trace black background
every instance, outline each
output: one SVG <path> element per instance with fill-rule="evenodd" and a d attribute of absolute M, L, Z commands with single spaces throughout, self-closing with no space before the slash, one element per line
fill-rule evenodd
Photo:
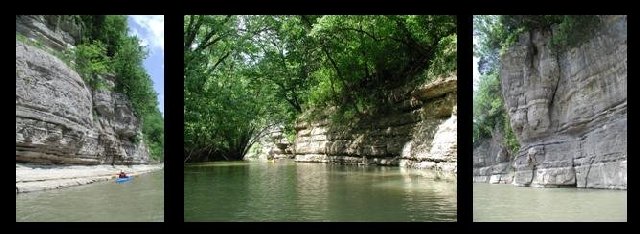
<path fill-rule="evenodd" d="M 390 233 L 416 232 L 423 233 L 434 233 L 453 230 L 474 232 L 483 229 L 494 232 L 551 231 L 615 231 L 628 230 L 629 224 L 634 221 L 633 208 L 627 210 L 628 223 L 473 223 L 472 188 L 472 14 L 627 14 L 629 21 L 628 40 L 632 41 L 636 18 L 629 12 L 632 7 L 607 1 L 596 4 L 583 3 L 561 7 L 557 1 L 528 1 L 500 3 L 466 3 L 462 1 L 410 1 L 406 0 L 376 1 L 359 0 L 345 1 L 317 1 L 301 0 L 290 2 L 262 0 L 242 1 L 133 1 L 116 0 L 98 1 L 38 1 L 11 2 L 17 14 L 84 14 L 165 15 L 165 208 L 165 223 L 16 223 L 15 232 L 36 230 L 40 231 L 115 232 L 122 233 L 158 231 L 203 231 L 207 233 L 214 233 L 254 231 L 263 233 L 278 232 L 374 231 Z M 182 147 L 184 126 L 183 121 L 183 14 L 396 14 L 442 14 L 457 15 L 458 23 L 458 179 L 457 187 L 458 205 L 458 221 L 451 223 L 320 223 L 316 222 L 300 223 L 183 223 L 183 155 Z M 634 207 L 633 185 L 634 179 L 628 179 L 628 206 Z M 633 120 L 633 102 L 634 96 L 633 92 L 628 97 L 628 119 Z M 629 75 L 629 87 L 637 87 L 633 75 Z M 628 162 L 628 168 L 633 171 L 633 156 Z M 628 142 L 633 142 L 633 131 L 629 131 Z M 8 96 L 11 87 L 6 84 L 4 94 Z M 633 54 L 633 43 L 628 43 L 628 51 Z M 628 147 L 628 155 L 633 155 L 634 147 Z M 4 23 L 8 24 L 10 15 L 5 15 Z M 628 127 L 633 129 L 634 121 L 628 121 Z M 632 74 L 633 66 L 628 66 L 628 72 Z M 628 63 L 633 63 L 633 56 L 629 56 Z M 5 129 L 5 134 L 9 136 L 10 129 Z M 11 147 L 2 147 L 8 152 Z M 2 99 L 8 102 L 10 96 Z M 632 172 L 628 177 L 634 177 Z"/>

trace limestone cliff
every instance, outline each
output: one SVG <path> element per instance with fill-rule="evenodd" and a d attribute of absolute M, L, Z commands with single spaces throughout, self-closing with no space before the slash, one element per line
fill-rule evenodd
<path fill-rule="evenodd" d="M 110 76 L 100 77 L 105 86 L 97 90 L 92 90 L 78 73 L 54 54 L 61 54 L 65 49 L 72 48 L 79 39 L 82 28 L 62 16 L 16 16 L 16 37 L 28 38 L 24 41 L 16 40 L 16 162 L 55 164 L 119 164 L 146 163 L 149 159 L 148 149 L 142 140 L 141 123 L 135 115 L 126 96 L 112 91 L 116 77 Z"/>
<path fill-rule="evenodd" d="M 502 93 L 509 116 L 511 125 L 521 145 L 513 163 L 515 171 L 514 184 L 522 186 L 575 186 L 580 187 L 626 189 L 627 185 L 627 16 L 603 16 L 602 24 L 594 35 L 586 42 L 560 53 L 553 53 L 550 42 L 555 30 L 536 30 L 522 34 L 517 43 L 509 48 L 501 58 Z"/>
<path fill-rule="evenodd" d="M 266 129 L 262 132 L 257 135 L 259 135 L 257 140 L 251 147 L 246 155 L 245 154 L 244 160 L 248 160 L 261 161 L 279 159 L 291 159 L 294 157 L 293 150 L 293 145 L 289 141 L 284 135 L 283 130 L 284 126 L 274 126 Z"/>
<path fill-rule="evenodd" d="M 299 162 L 316 162 L 362 164 L 395 165 L 418 168 L 427 168 L 450 172 L 456 172 L 457 144 L 457 122 L 456 111 L 457 77 L 441 78 L 417 88 L 408 86 L 394 90 L 387 96 L 392 107 L 388 110 L 375 112 L 360 118 L 352 123 L 332 123 L 329 118 L 321 117 L 314 121 L 301 121 L 296 125 L 297 134 L 295 145 L 295 159 Z"/>
<path fill-rule="evenodd" d="M 512 183 L 514 172 L 510 154 L 504 144 L 504 139 L 503 134 L 499 129 L 493 130 L 493 135 L 491 138 L 479 140 L 474 146 L 473 151 L 473 182 L 479 182 L 497 184 L 508 184 Z"/>

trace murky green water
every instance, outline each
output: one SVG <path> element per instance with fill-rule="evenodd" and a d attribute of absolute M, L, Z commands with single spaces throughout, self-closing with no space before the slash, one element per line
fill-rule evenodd
<path fill-rule="evenodd" d="M 520 187 L 509 185 L 496 185 L 477 183 L 473 184 L 473 221 L 627 221 L 627 190 L 620 190 L 561 188 L 542 188 Z"/>
<path fill-rule="evenodd" d="M 187 166 L 184 170 L 184 221 L 456 221 L 456 183 L 438 180 L 421 170 L 402 169 L 395 167 L 355 166 L 303 163 L 256 163 L 241 162 L 237 163 L 212 163 Z"/>
<path fill-rule="evenodd" d="M 45 222 L 54 221 L 131 221 L 164 221 L 164 171 L 158 171 L 137 176 L 132 181 L 120 184 L 116 184 L 114 180 L 76 187 L 21 194 L 16 194 L 16 221 L 41 221 Z"/>

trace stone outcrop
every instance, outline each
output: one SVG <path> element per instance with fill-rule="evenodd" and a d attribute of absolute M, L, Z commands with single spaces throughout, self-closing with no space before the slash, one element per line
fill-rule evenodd
<path fill-rule="evenodd" d="M 457 78 L 453 76 L 438 79 L 428 84 L 416 88 L 408 86 L 396 89 L 387 96 L 391 108 L 381 111 L 373 111 L 365 116 L 361 116 L 353 123 L 335 123 L 330 120 L 328 113 L 314 121 L 299 121 L 296 126 L 297 134 L 295 145 L 296 162 L 313 162 L 359 164 L 398 165 L 403 167 L 426 168 L 449 172 L 457 172 L 457 126 L 456 105 Z"/>
<path fill-rule="evenodd" d="M 16 33 L 19 33 L 27 37 L 44 44 L 46 46 L 55 50 L 61 51 L 75 45 L 81 38 L 82 32 L 82 27 L 76 21 L 71 18 L 73 16 L 51 15 L 16 15 Z"/>
<path fill-rule="evenodd" d="M 65 49 L 72 45 L 78 37 L 78 28 L 71 23 L 59 22 L 55 24 L 49 23 L 55 19 L 48 16 L 16 16 L 16 32 L 36 41 L 43 42 L 46 48 L 39 48 L 16 40 L 16 162 L 24 163 L 89 164 L 125 164 L 146 163 L 149 159 L 148 150 L 142 140 L 141 123 L 134 114 L 130 103 L 124 95 L 112 92 L 114 85 L 114 77 L 108 76 L 98 78 L 105 84 L 102 88 L 93 91 L 76 72 L 61 60 L 48 51 Z"/>
<path fill-rule="evenodd" d="M 504 145 L 503 136 L 501 132 L 497 130 L 495 130 L 492 137 L 488 139 L 483 139 L 474 145 L 473 152 L 473 181 L 477 182 L 497 184 L 512 184 L 514 172 L 510 153 Z"/>
<path fill-rule="evenodd" d="M 253 144 L 247 154 L 244 158 L 244 160 L 250 160 L 262 161 L 278 159 L 294 159 L 294 149 L 293 145 L 284 135 L 282 126 L 275 126 L 264 130 L 264 132 L 260 134 L 259 138 L 256 143 Z"/>
<path fill-rule="evenodd" d="M 502 67 L 501 73 L 502 91 L 512 128 L 522 146 L 514 159 L 515 175 L 513 184 L 523 186 L 572 186 L 594 188 L 626 189 L 627 185 L 627 16 L 602 16 L 602 24 L 591 38 L 583 44 L 560 53 L 553 53 L 550 42 L 555 30 L 537 30 L 522 34 L 518 42 L 504 53 L 501 59 Z"/>

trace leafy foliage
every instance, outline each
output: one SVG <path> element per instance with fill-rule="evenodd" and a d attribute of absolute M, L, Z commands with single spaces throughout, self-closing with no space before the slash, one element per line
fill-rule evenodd
<path fill-rule="evenodd" d="M 536 30 L 552 30 L 556 27 L 551 40 L 551 44 L 552 48 L 555 53 L 561 52 L 569 48 L 577 46 L 586 41 L 593 34 L 600 24 L 600 20 L 598 16 L 592 15 L 510 15 L 506 16 L 501 16 L 502 27 L 507 31 L 511 32 L 507 45 L 513 42 L 515 37 L 522 32 Z"/>
<path fill-rule="evenodd" d="M 58 22 L 47 22 L 54 25 L 59 25 L 63 21 L 70 21 L 80 26 L 82 30 L 82 38 L 76 48 L 59 51 L 47 47 L 35 40 L 31 40 L 17 33 L 16 40 L 44 49 L 61 59 L 74 68 L 92 89 L 97 90 L 109 88 L 101 77 L 106 74 L 115 74 L 115 91 L 126 94 L 138 118 L 142 120 L 143 124 L 142 128 L 143 138 L 149 147 L 153 158 L 160 161 L 163 157 L 164 135 L 163 131 L 164 121 L 158 109 L 157 95 L 153 89 L 153 83 L 143 66 L 143 61 L 147 53 L 144 48 L 138 45 L 138 39 L 134 36 L 127 36 L 127 17 L 116 15 L 69 15 L 71 16 L 49 17 L 45 19 Z"/>
<path fill-rule="evenodd" d="M 293 140 L 295 133 L 294 127 L 296 119 L 304 112 L 327 109 L 337 107 L 336 118 L 342 121 L 356 118 L 381 102 L 383 92 L 411 80 L 418 80 L 451 72 L 456 69 L 456 18 L 449 16 L 327 16 L 307 15 L 285 16 L 207 16 L 184 16 L 185 96 L 185 161 L 234 160 L 241 159 L 254 141 L 268 126 L 283 125 L 288 139 Z"/>
<path fill-rule="evenodd" d="M 511 152 L 517 151 L 520 146 L 511 128 L 508 114 L 505 109 L 502 95 L 500 75 L 500 63 L 499 59 L 500 53 L 514 42 L 513 38 L 517 37 L 518 32 L 511 34 L 507 32 L 507 28 L 503 26 L 498 16 L 474 16 L 474 36 L 477 42 L 474 46 L 474 56 L 480 57 L 479 64 L 479 72 L 480 74 L 478 86 L 473 96 L 473 140 L 475 144 L 482 139 L 490 138 L 495 134 L 494 131 L 499 131 L 504 134 L 503 143 Z"/>
<path fill-rule="evenodd" d="M 164 121 L 160 112 L 156 108 L 155 113 L 145 115 L 143 122 L 143 128 L 142 130 L 145 143 L 147 143 L 151 154 L 154 159 L 159 160 L 163 159 L 164 153 Z"/>
<path fill-rule="evenodd" d="M 508 47 L 515 43 L 520 34 L 534 30 L 554 30 L 551 39 L 551 45 L 553 52 L 557 53 L 579 45 L 589 38 L 600 24 L 599 18 L 595 16 L 557 15 L 523 16 L 519 14 L 509 16 L 475 16 L 473 20 L 474 26 L 474 36 L 477 40 L 474 46 L 474 55 L 480 58 L 478 69 L 481 75 L 477 90 L 474 94 L 473 113 L 474 124 L 473 129 L 473 139 L 474 143 L 481 139 L 491 137 L 493 131 L 498 130 L 504 133 L 504 143 L 512 152 L 519 149 L 519 144 L 509 123 L 509 118 L 504 108 L 504 104 L 501 93 L 499 72 L 500 64 L 499 58 L 501 53 L 505 52 Z"/>
<path fill-rule="evenodd" d="M 477 125 L 478 130 L 474 131 L 474 140 L 476 139 L 490 137 L 493 130 L 496 125 L 504 123 L 503 119 L 505 114 L 504 105 L 501 94 L 500 81 L 496 73 L 492 73 L 481 77 L 478 89 L 474 95 L 473 111 L 474 115 L 474 121 Z"/>
<path fill-rule="evenodd" d="M 591 15 L 589 16 L 570 15 L 562 17 L 562 21 L 558 24 L 557 29 L 552 37 L 551 44 L 555 52 L 560 52 L 572 47 L 580 45 L 590 38 L 595 32 L 595 30 L 601 25 L 600 19 L 596 16 Z"/>
<path fill-rule="evenodd" d="M 509 47 L 515 43 L 517 39 L 522 33 L 534 30 L 541 30 L 554 31 L 550 42 L 553 53 L 559 53 L 569 48 L 577 46 L 584 42 L 593 34 L 600 24 L 599 16 L 561 15 L 510 15 L 506 16 L 474 16 L 474 36 L 477 41 L 474 45 L 474 55 L 479 58 L 479 71 L 481 75 L 477 90 L 474 94 L 474 142 L 491 136 L 492 131 L 499 130 L 505 133 L 504 143 L 512 152 L 519 149 L 519 144 L 509 124 L 509 117 L 504 109 L 501 94 L 499 71 L 500 64 L 499 57 Z"/>
<path fill-rule="evenodd" d="M 16 40 L 28 45 L 37 47 L 44 50 L 62 60 L 65 64 L 69 66 L 73 66 L 72 61 L 75 60 L 75 55 L 73 54 L 73 50 L 69 50 L 59 51 L 48 47 L 43 44 L 37 40 L 27 38 L 27 37 L 17 32 L 16 33 Z"/>
<path fill-rule="evenodd" d="M 160 161 L 164 156 L 163 150 L 164 146 L 164 121 L 158 109 L 157 93 L 153 90 L 153 83 L 143 66 L 143 61 L 147 54 L 146 50 L 138 45 L 138 39 L 134 36 L 127 36 L 127 27 L 126 16 L 113 16 L 94 15 L 90 16 L 80 16 L 80 20 L 84 26 L 83 44 L 78 45 L 75 50 L 76 60 L 76 69 L 89 84 L 95 89 L 103 88 L 99 75 L 109 73 L 114 73 L 116 78 L 115 83 L 115 91 L 126 95 L 131 103 L 138 118 L 142 120 L 143 139 L 149 147 L 152 158 Z"/>
<path fill-rule="evenodd" d="M 106 47 L 98 41 L 94 43 L 77 45 L 74 51 L 75 57 L 75 69 L 79 74 L 93 89 L 97 89 L 100 82 L 99 75 L 102 75 L 111 72 L 112 68 L 110 65 L 111 59 L 106 54 Z"/>
<path fill-rule="evenodd" d="M 474 143 L 482 139 L 493 137 L 495 131 L 499 131 L 504 134 L 503 144 L 512 152 L 517 151 L 520 146 L 511 127 L 509 117 L 504 106 L 504 101 L 501 94 L 501 87 L 498 73 L 496 71 L 481 76 L 478 89 L 474 94 L 473 111 L 473 139 Z"/>
<path fill-rule="evenodd" d="M 83 41 L 98 41 L 104 45 L 106 50 L 106 56 L 113 57 L 117 50 L 120 43 L 123 38 L 127 37 L 127 20 L 126 16 L 114 15 L 109 16 L 103 15 L 85 15 L 80 17 L 84 27 Z"/>

